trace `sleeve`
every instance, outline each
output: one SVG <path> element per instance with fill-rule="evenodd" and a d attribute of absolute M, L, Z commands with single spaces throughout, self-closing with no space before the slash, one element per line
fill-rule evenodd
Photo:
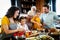
<path fill-rule="evenodd" d="M 30 10 L 29 10 L 27 15 L 32 15 Z"/>
<path fill-rule="evenodd" d="M 28 11 L 28 16 L 30 13 L 30 11 Z"/>
<path fill-rule="evenodd" d="M 58 18 L 58 17 L 54 11 L 54 19 L 57 20 Z"/>
<path fill-rule="evenodd" d="M 30 20 L 35 21 L 36 16 L 35 18 L 35 16 Z"/>
<path fill-rule="evenodd" d="M 1 21 L 1 24 L 4 25 L 9 25 L 9 22 L 7 18 L 3 18 Z"/>

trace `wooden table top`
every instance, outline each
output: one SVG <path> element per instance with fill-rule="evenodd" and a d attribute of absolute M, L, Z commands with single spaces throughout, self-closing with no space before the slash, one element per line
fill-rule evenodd
<path fill-rule="evenodd" d="M 0 34 L 1 32 L 1 26 L 0 28 Z"/>

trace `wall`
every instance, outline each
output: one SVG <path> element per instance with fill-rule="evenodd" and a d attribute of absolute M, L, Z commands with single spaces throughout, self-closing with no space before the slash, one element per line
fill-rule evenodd
<path fill-rule="evenodd" d="M 36 5 L 37 9 L 41 11 L 42 12 L 43 11 L 42 8 L 45 2 L 43 1 L 45 0 L 36 0 Z"/>

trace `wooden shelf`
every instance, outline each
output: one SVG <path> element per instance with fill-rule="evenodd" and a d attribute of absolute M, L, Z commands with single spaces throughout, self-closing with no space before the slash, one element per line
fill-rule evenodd
<path fill-rule="evenodd" d="M 23 12 L 25 9 L 26 13 L 31 9 L 31 6 L 35 6 L 36 4 L 36 0 L 22 0 L 20 1 L 21 5 L 21 9 L 23 14 L 25 12 Z"/>
<path fill-rule="evenodd" d="M 25 2 L 26 4 L 29 3 L 30 4 L 35 3 L 37 2 L 33 2 L 25 1 L 20 2 L 24 4 Z"/>

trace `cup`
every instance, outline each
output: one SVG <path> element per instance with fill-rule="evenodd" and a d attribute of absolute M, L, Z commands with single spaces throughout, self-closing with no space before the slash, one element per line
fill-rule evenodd
<path fill-rule="evenodd" d="M 29 36 L 33 33 L 30 31 L 28 32 L 26 32 L 25 35 L 27 37 L 31 37 Z"/>

